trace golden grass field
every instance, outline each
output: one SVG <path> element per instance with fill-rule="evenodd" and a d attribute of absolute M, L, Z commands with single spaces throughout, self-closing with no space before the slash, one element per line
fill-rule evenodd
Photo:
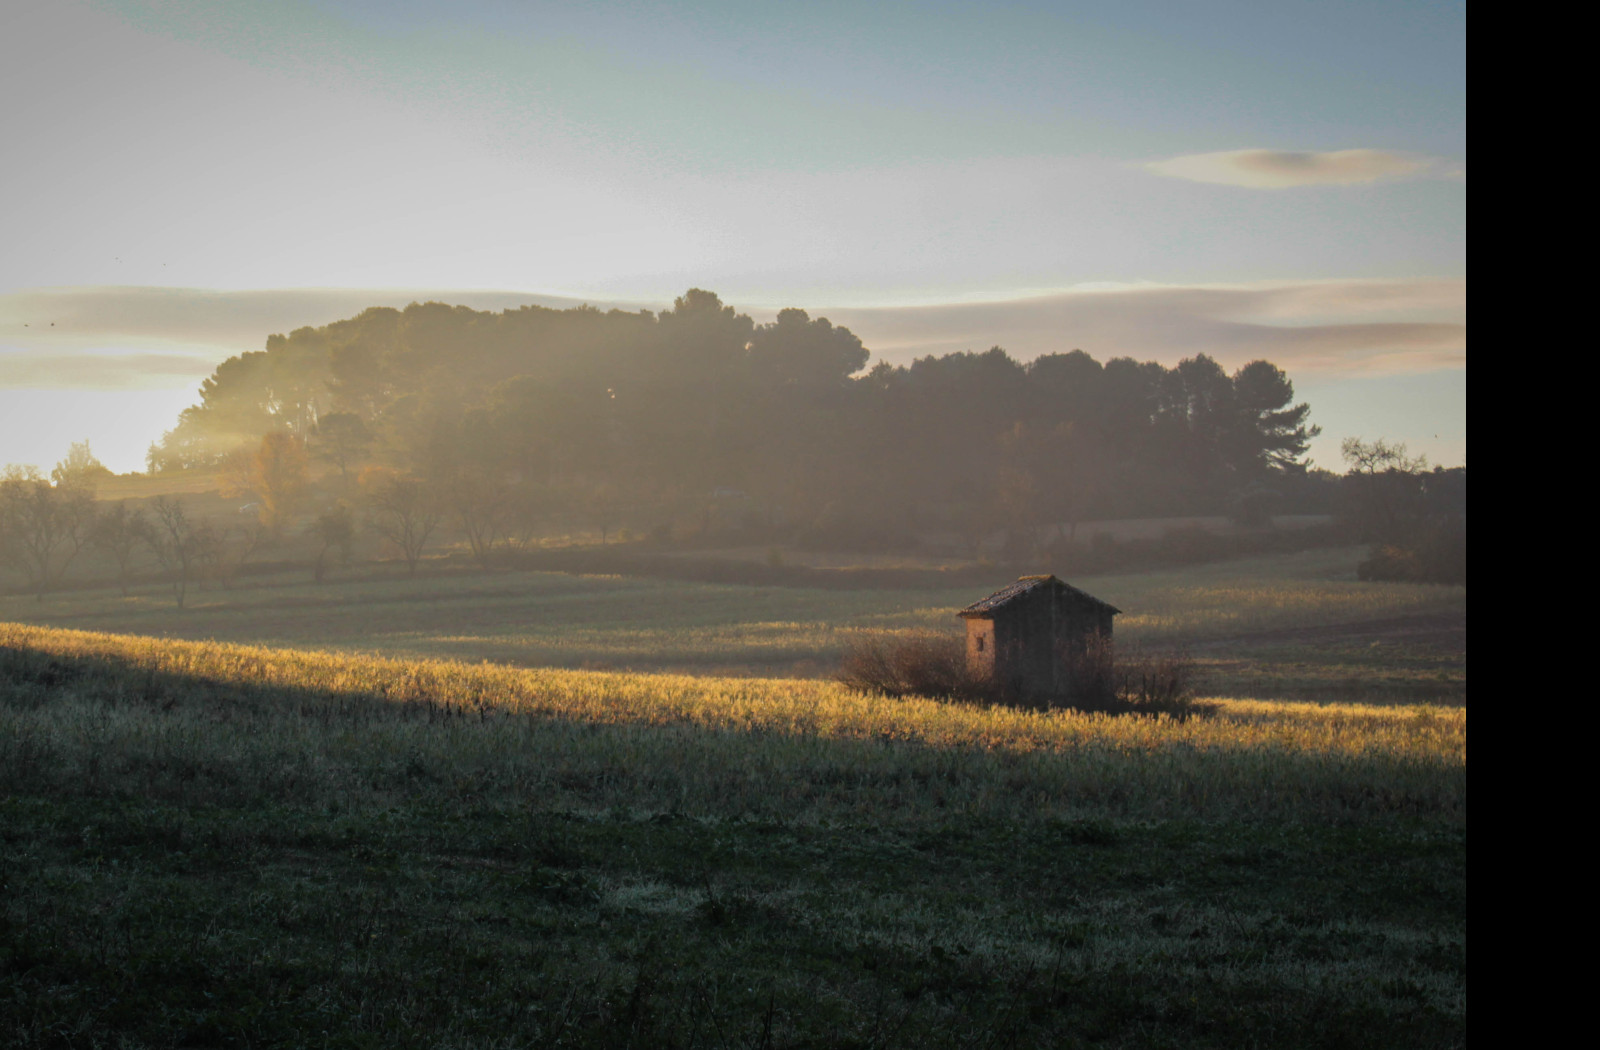
<path fill-rule="evenodd" d="M 815 765 L 824 763 L 846 781 L 882 781 L 893 788 L 894 807 L 974 811 L 1025 805 L 1033 814 L 1070 816 L 1083 806 L 1135 816 L 1340 815 L 1369 808 L 1465 817 L 1465 709 L 1422 706 L 1375 707 L 1224 700 L 1216 716 L 1183 721 L 887 699 L 820 681 L 521 669 L 440 661 L 412 661 L 50 630 L 0 625 L 0 647 L 113 663 L 130 682 L 151 674 L 205 683 L 217 699 L 156 718 L 134 703 L 109 716 L 97 702 L 80 710 L 69 691 L 54 703 L 12 711 L 6 737 L 14 750 L 83 727 L 99 744 L 96 762 L 115 764 L 118 754 L 156 747 L 177 765 L 243 761 L 253 769 L 295 769 L 296 784 L 338 767 L 311 760 L 347 747 L 488 777 L 502 790 L 531 790 L 526 778 L 558 787 L 563 766 L 591 746 L 593 726 L 612 727 L 601 764 L 618 768 L 618 791 L 604 805 L 713 807 L 807 821 L 829 815 L 825 798 L 794 797 L 784 784 L 814 786 Z M 245 688 L 275 690 L 277 704 L 244 708 L 248 735 L 219 749 L 226 757 L 187 755 L 239 707 L 227 700 Z M 296 715 L 306 701 L 319 703 L 336 724 L 350 714 L 362 728 L 359 744 Z M 917 789 L 929 771 L 957 778 L 967 789 L 955 796 Z M 694 733 L 693 759 L 681 750 L 682 732 Z M 4 757 L 19 769 L 22 749 Z"/>
<path fill-rule="evenodd" d="M 299 572 L 244 578 L 232 588 L 192 592 L 187 609 L 177 609 L 167 587 L 145 583 L 124 599 L 114 588 L 65 592 L 38 603 L 26 596 L 0 597 L 0 619 L 83 629 L 381 655 L 497 662 L 511 665 L 678 671 L 697 674 L 828 677 L 848 644 L 863 632 L 956 631 L 955 610 L 982 595 L 969 588 L 934 590 L 821 590 L 523 572 L 486 574 L 463 570 L 410 580 L 390 573 L 354 573 L 318 586 Z M 1354 572 L 1360 548 L 1334 548 L 1158 571 L 1075 578 L 1074 583 L 1126 610 L 1116 623 L 1120 646 L 1187 647 L 1201 670 L 1203 691 L 1215 694 L 1366 702 L 1461 701 L 1465 690 L 1465 588 L 1358 582 Z M 1010 576 L 996 569 L 995 587 Z"/>
<path fill-rule="evenodd" d="M 1131 717 L 882 699 L 816 680 L 518 668 L 10 626 L 0 631 L 0 1033 L 12 1045 L 192 1045 L 561 1045 L 687 1046 L 711 1029 L 711 1046 L 1457 1046 L 1465 1025 L 1466 709 L 1222 700 L 1210 718 Z"/>
<path fill-rule="evenodd" d="M 1357 583 L 1349 549 L 1072 581 L 1122 607 L 1118 645 L 1187 648 L 1215 712 L 1185 719 L 965 705 L 855 693 L 830 678 L 849 639 L 950 626 L 969 590 L 836 591 L 520 573 L 434 572 L 414 580 L 367 572 L 319 586 L 286 572 L 200 592 L 180 611 L 164 586 L 1 600 L 0 624 L 0 1046 L 238 1045 L 682 1047 L 1460 1047 L 1466 1038 L 1465 589 Z"/>

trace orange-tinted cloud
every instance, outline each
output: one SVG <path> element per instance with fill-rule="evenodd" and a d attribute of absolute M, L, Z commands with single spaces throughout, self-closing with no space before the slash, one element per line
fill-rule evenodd
<path fill-rule="evenodd" d="M 1277 189 L 1315 185 L 1347 185 L 1399 179 L 1433 177 L 1464 177 L 1464 169 L 1441 159 L 1410 153 L 1370 149 L 1357 149 L 1322 152 L 1250 149 L 1179 156 L 1146 164 L 1146 169 L 1157 174 L 1189 180 L 1251 188 Z"/>

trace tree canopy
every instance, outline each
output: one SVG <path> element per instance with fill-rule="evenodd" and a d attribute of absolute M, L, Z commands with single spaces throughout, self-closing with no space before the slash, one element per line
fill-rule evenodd
<path fill-rule="evenodd" d="M 999 347 L 869 366 L 870 352 L 852 331 L 793 307 L 760 326 L 707 290 L 691 289 L 661 313 L 527 307 L 494 313 L 434 302 L 368 310 L 352 318 L 268 338 L 264 349 L 223 361 L 150 456 L 154 470 L 218 464 L 241 447 L 258 456 L 266 434 L 283 434 L 348 477 L 373 463 L 434 487 L 443 501 L 513 500 L 519 487 L 564 492 L 576 502 L 704 499 L 714 492 L 738 492 L 789 521 L 848 520 L 901 528 L 932 521 L 970 530 L 979 516 L 1031 515 L 1058 522 L 1088 517 L 1220 512 L 1239 491 L 1301 470 L 1315 428 L 1284 370 L 1263 359 L 1230 373 L 1205 354 L 1169 366 L 1119 357 L 1102 362 L 1078 349 L 1020 362 Z M 492 507 L 454 509 L 464 528 L 500 529 Z"/>

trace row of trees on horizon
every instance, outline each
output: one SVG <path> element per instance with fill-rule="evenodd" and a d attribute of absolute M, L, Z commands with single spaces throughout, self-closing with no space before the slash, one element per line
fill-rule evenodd
<path fill-rule="evenodd" d="M 348 320 L 269 338 L 266 350 L 229 358 L 203 384 L 199 402 L 149 451 L 151 473 L 218 470 L 222 495 L 253 500 L 253 517 L 219 525 L 189 518 L 181 500 L 95 510 L 93 486 L 108 473 L 81 444 L 50 474 L 13 466 L 0 481 L 0 557 L 43 591 L 86 544 L 116 557 L 125 582 L 129 556 L 140 548 L 187 581 L 192 561 L 220 572 L 293 533 L 315 537 L 317 576 L 332 551 L 348 553 L 361 525 L 414 570 L 424 547 L 447 533 L 487 567 L 497 550 L 529 547 L 540 536 L 581 521 L 604 538 L 623 522 L 668 538 L 688 516 L 706 536 L 734 515 L 748 532 L 834 550 L 905 549 L 918 534 L 954 535 L 971 555 L 1000 531 L 1010 560 L 1026 560 L 1073 539 L 1078 521 L 1230 512 L 1241 523 L 1265 523 L 1274 511 L 1329 511 L 1343 499 L 1367 540 L 1394 539 L 1427 501 L 1464 508 L 1464 474 L 1423 479 L 1424 464 L 1389 444 L 1346 443 L 1347 478 L 1307 469 L 1304 453 L 1316 430 L 1283 370 L 1261 360 L 1229 373 L 1203 354 L 1170 367 L 1121 357 L 1102 363 L 1078 349 L 1019 363 L 1000 348 L 866 367 L 870 355 L 855 334 L 794 308 L 761 326 L 703 290 L 693 289 L 662 314 L 524 308 L 495 314 L 434 303 L 370 310 Z"/>
<path fill-rule="evenodd" d="M 200 399 L 148 453 L 152 472 L 216 466 L 274 432 L 294 436 L 349 477 L 376 463 L 439 488 L 475 488 L 531 500 L 662 505 L 717 492 L 739 492 L 776 520 L 860 533 L 891 533 L 939 525 L 974 534 L 1007 524 L 1225 511 L 1250 494 L 1294 484 L 1315 428 L 1284 371 L 1263 360 L 1229 373 L 1205 354 L 1168 366 L 1120 357 L 1102 363 L 1079 349 L 1020 363 L 999 347 L 866 368 L 870 353 L 852 332 L 793 308 L 760 326 L 707 291 L 692 289 L 660 314 L 532 307 L 493 313 L 434 303 L 368 310 L 354 318 L 268 338 L 266 349 L 229 358 L 202 384 Z"/>
<path fill-rule="evenodd" d="M 143 499 L 97 500 L 97 488 L 112 475 L 81 442 L 47 475 L 36 468 L 12 465 L 0 472 L 0 565 L 21 575 L 41 600 L 87 549 L 102 555 L 101 577 L 111 561 L 125 596 L 134 570 L 153 561 L 171 582 L 180 607 L 192 581 L 227 585 L 253 554 L 271 550 L 294 561 L 308 560 L 319 582 L 332 561 L 348 562 L 362 533 L 381 541 L 376 556 L 401 557 L 413 575 L 429 544 L 465 543 L 482 568 L 492 568 L 503 552 L 539 547 L 550 523 L 550 507 L 517 502 L 518 487 L 483 492 L 439 483 L 375 464 L 364 467 L 355 483 L 335 472 L 314 481 L 305 443 L 295 435 L 277 431 L 265 435 L 255 449 L 239 449 L 225 458 L 218 494 L 257 502 L 196 513 L 183 497 L 163 494 Z M 1177 564 L 1361 539 L 1373 543 L 1371 555 L 1357 570 L 1361 578 L 1465 583 L 1465 468 L 1429 469 L 1424 458 L 1409 456 L 1404 445 L 1348 439 L 1342 450 L 1349 471 L 1333 481 L 1339 524 L 1284 534 L 1245 532 L 1230 538 L 1190 527 L 1167 531 L 1158 542 L 1104 543 L 1105 534 L 1079 544 L 1066 535 L 1026 548 L 1009 541 L 1005 552 L 1090 572 L 1143 564 Z M 736 529 L 703 527 L 693 534 L 715 543 L 750 539 L 748 518 Z M 673 530 L 663 526 L 652 540 L 671 540 Z"/>

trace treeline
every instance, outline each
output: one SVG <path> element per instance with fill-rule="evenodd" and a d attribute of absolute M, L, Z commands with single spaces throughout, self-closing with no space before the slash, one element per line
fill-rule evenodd
<path fill-rule="evenodd" d="M 1378 439 L 1369 443 L 1355 437 L 1341 443 L 1347 472 L 1342 481 L 1342 509 L 1355 536 L 1370 545 L 1369 555 L 1357 568 L 1359 578 L 1369 580 L 1465 584 L 1467 575 L 1466 536 L 1467 501 L 1466 468 L 1430 468 L 1424 456 L 1411 456 L 1405 444 Z"/>
<path fill-rule="evenodd" d="M 355 318 L 268 338 L 265 350 L 229 358 L 202 385 L 200 399 L 148 453 L 151 471 L 218 466 L 235 454 L 259 455 L 263 437 L 282 433 L 328 464 L 371 505 L 430 505 L 464 532 L 475 551 L 534 525 L 541 512 L 588 513 L 602 531 L 626 520 L 646 529 L 698 513 L 709 520 L 735 506 L 749 519 L 824 546 L 888 545 L 914 531 L 943 530 L 976 543 L 1003 528 L 1018 548 L 1036 547 L 1055 528 L 1097 518 L 1226 513 L 1262 516 L 1295 501 L 1306 487 L 1303 456 L 1315 429 L 1282 369 L 1260 360 L 1230 374 L 1204 354 L 1170 367 L 1121 357 L 1103 363 L 1077 349 L 1020 363 L 1000 348 L 867 367 L 870 353 L 852 332 L 793 308 L 760 326 L 707 291 L 693 289 L 661 313 L 530 307 L 493 313 L 434 303 L 367 310 Z"/>
<path fill-rule="evenodd" d="M 526 502 L 518 485 L 486 491 L 428 480 L 393 468 L 368 464 L 354 481 L 333 472 L 314 482 L 304 441 L 279 430 L 225 457 L 217 495 L 254 502 L 222 511 L 174 495 L 97 501 L 97 488 L 112 475 L 81 442 L 47 474 L 33 467 L 12 465 L 0 472 L 0 569 L 40 597 L 64 584 L 85 553 L 95 556 L 76 582 L 116 580 L 125 595 L 134 581 L 169 583 L 180 608 L 192 586 L 229 586 L 240 573 L 306 566 L 316 580 L 358 556 L 400 559 L 413 575 L 425 554 L 464 545 L 484 569 L 496 564 L 559 571 L 614 573 L 781 586 L 917 586 L 966 578 L 947 569 L 817 571 L 787 564 L 775 545 L 765 565 L 717 557 L 662 556 L 659 548 L 752 539 L 749 522 L 691 523 L 687 530 L 660 524 L 647 534 L 621 530 L 627 547 L 543 546 L 552 513 L 545 501 Z M 1357 573 L 1362 579 L 1465 584 L 1466 468 L 1431 468 L 1400 444 L 1349 439 L 1342 450 L 1349 469 L 1342 478 L 1322 472 L 1316 483 L 1331 494 L 1331 520 L 1309 527 L 1222 530 L 1178 523 L 1152 535 L 1119 538 L 1098 529 L 1080 540 L 1063 531 L 1029 550 L 1007 547 L 1005 560 L 1075 574 L 1144 569 L 1358 542 L 1372 545 Z M 593 522 L 611 520 L 581 509 L 575 515 Z M 988 582 L 987 568 L 973 582 Z"/>
<path fill-rule="evenodd" d="M 12 464 L 0 471 L 0 567 L 19 576 L 41 602 L 47 592 L 62 585 L 71 569 L 91 552 L 115 567 L 115 577 L 125 597 L 137 569 L 155 567 L 171 584 L 180 608 L 191 586 L 203 579 L 226 584 L 252 554 L 283 538 L 283 530 L 259 521 L 237 524 L 216 521 L 192 514 L 184 499 L 162 495 L 141 504 L 131 500 L 97 502 L 97 486 L 112 475 L 83 442 L 72 445 L 70 453 L 46 475 L 36 467 Z M 345 519 L 349 536 L 354 534 L 346 511 L 337 507 L 322 516 Z"/>

